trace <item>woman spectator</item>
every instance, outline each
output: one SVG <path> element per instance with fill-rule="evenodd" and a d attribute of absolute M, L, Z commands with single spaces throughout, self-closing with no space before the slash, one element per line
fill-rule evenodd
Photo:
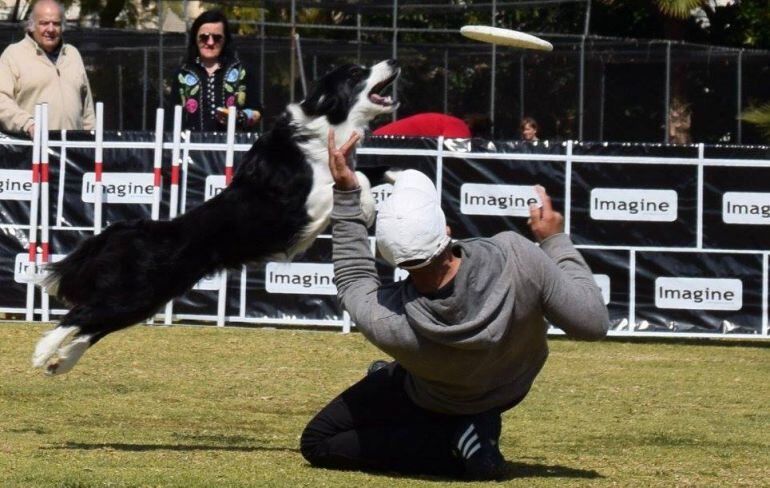
<path fill-rule="evenodd" d="M 191 27 L 186 57 L 182 66 L 176 73 L 173 80 L 171 97 L 172 103 L 183 105 L 183 128 L 195 131 L 220 131 L 226 129 L 228 110 L 235 109 L 237 114 L 236 119 L 238 128 L 242 130 L 252 130 L 261 117 L 261 108 L 253 92 L 253 85 L 246 69 L 240 61 L 235 51 L 232 37 L 227 19 L 221 11 L 213 10 L 202 13 L 194 22 Z"/>
<path fill-rule="evenodd" d="M 524 117 L 520 123 L 520 128 L 522 140 L 530 142 L 538 141 L 538 125 L 536 121 L 531 117 Z"/>

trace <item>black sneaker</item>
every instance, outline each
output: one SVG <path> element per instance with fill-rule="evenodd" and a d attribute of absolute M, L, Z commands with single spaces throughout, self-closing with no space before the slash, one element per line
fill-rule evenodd
<path fill-rule="evenodd" d="M 367 376 L 374 373 L 375 372 L 386 367 L 390 364 L 390 362 L 383 360 L 376 360 L 371 363 L 367 369 Z"/>
<path fill-rule="evenodd" d="M 460 461 L 463 467 L 463 478 L 470 480 L 496 480 L 501 478 L 505 469 L 505 460 L 499 449 L 499 439 L 501 431 L 501 417 L 499 413 L 484 413 L 472 417 L 467 421 L 462 422 L 457 430 L 453 440 L 453 452 Z"/>

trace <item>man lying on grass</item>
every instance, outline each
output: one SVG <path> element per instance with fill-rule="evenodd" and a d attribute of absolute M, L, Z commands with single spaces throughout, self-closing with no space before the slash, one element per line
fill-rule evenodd
<path fill-rule="evenodd" d="M 543 206 L 531 206 L 529 224 L 540 246 L 511 231 L 488 237 L 451 242 L 434 184 L 423 174 L 411 169 L 398 174 L 392 194 L 381 206 L 376 221 L 376 241 L 381 254 L 394 265 L 410 271 L 408 280 L 381 286 L 369 246 L 364 215 L 360 208 L 360 188 L 347 159 L 357 140 L 356 134 L 338 150 L 329 134 L 329 163 L 335 181 L 333 219 L 333 256 L 336 284 L 341 302 L 368 340 L 396 360 L 378 369 L 375 361 L 366 377 L 335 398 L 310 421 L 301 437 L 301 453 L 311 464 L 327 468 L 394 471 L 399 473 L 428 474 L 475 479 L 496 479 L 504 473 L 505 461 L 498 447 L 501 430 L 501 413 L 517 405 L 526 395 L 547 358 L 546 319 L 564 330 L 570 336 L 583 339 L 603 339 L 609 327 L 608 314 L 592 273 L 563 230 L 563 217 L 553 210 L 551 200 L 542 186 L 535 187 Z"/>

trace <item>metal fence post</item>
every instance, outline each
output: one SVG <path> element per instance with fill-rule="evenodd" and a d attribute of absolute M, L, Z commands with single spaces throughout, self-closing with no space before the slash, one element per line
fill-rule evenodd
<path fill-rule="evenodd" d="M 356 25 L 357 27 L 356 32 L 357 54 L 357 64 L 361 65 L 362 63 L 361 57 L 362 51 L 362 35 L 361 37 L 362 18 L 359 7 L 356 16 Z"/>
<path fill-rule="evenodd" d="M 579 139 L 581 142 L 584 138 L 583 130 L 584 126 L 584 108 L 585 86 L 585 42 L 587 37 L 590 33 L 590 23 L 592 2 L 589 0 L 587 2 L 584 23 L 584 30 L 581 42 L 580 70 L 579 105 Z"/>
<path fill-rule="evenodd" d="M 158 0 L 158 21 L 159 23 L 158 27 L 159 31 L 158 44 L 158 106 L 163 108 L 164 104 L 163 81 L 163 4 L 162 0 Z"/>
<path fill-rule="evenodd" d="M 393 0 L 392 7 L 392 57 L 393 59 L 397 59 L 398 45 L 398 0 Z M 397 101 L 398 85 L 398 79 L 393 80 L 393 97 L 394 101 Z M 395 121 L 397 117 L 398 108 L 392 112 L 392 120 Z"/>
<path fill-rule="evenodd" d="M 143 50 L 143 68 L 142 91 L 142 131 L 146 131 L 147 113 L 148 89 L 148 51 L 146 47 Z"/>
<path fill-rule="evenodd" d="M 123 130 L 124 113 L 123 88 L 123 67 L 122 63 L 117 65 L 118 99 L 118 130 Z"/>
<path fill-rule="evenodd" d="M 291 8 L 290 10 L 291 14 L 290 22 L 291 26 L 290 41 L 290 74 L 289 99 L 291 103 L 295 102 L 295 88 L 296 66 L 296 55 L 295 50 L 296 36 L 296 20 L 295 16 L 296 12 L 296 0 L 291 0 Z"/>
<path fill-rule="evenodd" d="M 444 88 L 443 95 L 443 109 L 444 113 L 449 113 L 448 104 L 448 93 L 449 83 L 448 79 L 449 65 L 448 51 L 446 48 L 444 51 L 444 83 L 443 90 Z"/>
<path fill-rule="evenodd" d="M 496 45 L 492 43 L 491 50 L 491 62 L 490 85 L 490 134 L 491 138 L 494 138 L 495 128 L 495 99 L 496 95 L 495 91 L 496 87 L 495 80 L 496 82 Z M 491 21 L 489 25 L 496 26 L 496 10 L 497 4 L 496 0 L 493 0 L 491 4 Z"/>
<path fill-rule="evenodd" d="M 581 141 L 585 138 L 583 136 L 584 118 L 584 90 L 585 68 L 585 45 L 586 37 L 584 34 L 581 39 L 580 50 L 578 93 L 578 140 Z"/>
<path fill-rule="evenodd" d="M 669 125 L 671 122 L 670 112 L 671 102 L 671 41 L 666 41 L 666 95 L 663 100 L 664 105 L 663 108 L 663 117 L 665 121 L 666 131 L 663 135 L 663 142 L 668 144 L 668 135 Z"/>
<path fill-rule="evenodd" d="M 525 115 L 525 70 L 524 66 L 525 60 L 525 55 L 521 53 L 520 57 L 519 72 L 519 81 L 520 83 L 519 88 L 520 110 L 520 115 L 519 120 L 523 119 Z"/>
<path fill-rule="evenodd" d="M 600 94 L 599 101 L 600 105 L 599 110 L 599 131 L 598 140 L 603 143 L 604 139 L 604 127 L 605 105 L 605 98 L 606 76 L 606 65 L 602 60 L 601 64 L 600 87 Z"/>
<path fill-rule="evenodd" d="M 738 51 L 737 69 L 736 92 L 736 116 L 737 132 L 736 136 L 738 145 L 742 143 L 742 122 L 741 118 L 742 108 L 742 59 L 743 49 Z"/>
<path fill-rule="evenodd" d="M 260 9 L 260 47 L 259 80 L 259 101 L 264 107 L 265 101 L 265 9 Z M 264 113 L 260 118 L 260 132 L 264 131 Z"/>

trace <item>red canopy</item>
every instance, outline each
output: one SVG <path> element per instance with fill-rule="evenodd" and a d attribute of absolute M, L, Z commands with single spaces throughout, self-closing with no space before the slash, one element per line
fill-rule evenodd
<path fill-rule="evenodd" d="M 443 136 L 449 138 L 471 138 L 471 133 L 469 127 L 463 120 L 452 116 L 440 113 L 422 113 L 397 120 L 388 124 L 384 125 L 373 131 L 373 135 L 393 135 L 423 137 L 434 137 Z"/>

